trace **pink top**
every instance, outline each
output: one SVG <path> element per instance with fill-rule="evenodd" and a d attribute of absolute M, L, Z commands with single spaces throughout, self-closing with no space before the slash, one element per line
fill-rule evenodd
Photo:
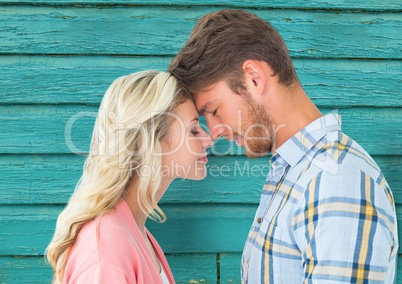
<path fill-rule="evenodd" d="M 86 283 L 106 284 L 115 283 L 148 284 L 163 284 L 162 279 L 151 254 L 141 234 L 130 209 L 127 202 L 123 201 L 118 204 L 114 210 L 93 221 L 89 222 L 82 228 L 72 249 L 66 267 L 63 283 Z M 147 232 L 148 237 L 171 284 L 175 283 L 172 273 L 162 250 L 158 243 L 148 230 Z"/>

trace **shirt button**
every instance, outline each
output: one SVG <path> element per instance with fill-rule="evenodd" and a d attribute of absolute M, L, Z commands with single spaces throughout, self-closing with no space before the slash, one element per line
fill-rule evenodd
<path fill-rule="evenodd" d="M 257 223 L 260 224 L 262 220 L 261 221 L 261 217 L 260 216 L 257 220 Z"/>

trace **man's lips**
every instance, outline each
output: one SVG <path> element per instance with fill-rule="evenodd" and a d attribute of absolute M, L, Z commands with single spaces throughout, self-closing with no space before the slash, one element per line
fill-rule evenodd
<path fill-rule="evenodd" d="M 238 146 L 243 146 L 244 142 L 243 144 L 244 137 L 238 134 L 235 135 L 229 136 L 221 136 L 224 138 L 229 141 L 235 141 Z"/>
<path fill-rule="evenodd" d="M 237 135 L 235 140 L 237 145 L 239 146 L 243 146 L 244 142 L 243 144 L 243 140 L 242 136 L 238 135 Z"/>

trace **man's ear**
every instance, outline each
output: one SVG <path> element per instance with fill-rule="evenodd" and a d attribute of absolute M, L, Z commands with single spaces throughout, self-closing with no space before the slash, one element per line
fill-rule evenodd
<path fill-rule="evenodd" d="M 263 71 L 262 63 L 261 61 L 253 60 L 245 60 L 242 66 L 244 73 L 245 78 L 245 82 L 247 89 L 251 94 L 256 95 L 262 95 L 264 92 L 266 82 L 267 83 L 266 79 L 266 75 Z"/>

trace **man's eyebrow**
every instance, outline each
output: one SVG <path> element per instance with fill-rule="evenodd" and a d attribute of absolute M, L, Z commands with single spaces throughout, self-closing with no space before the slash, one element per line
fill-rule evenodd
<path fill-rule="evenodd" d="M 206 110 L 209 106 L 211 103 L 211 101 L 208 102 L 201 107 L 199 111 L 198 111 L 200 116 L 203 116 Z"/>

